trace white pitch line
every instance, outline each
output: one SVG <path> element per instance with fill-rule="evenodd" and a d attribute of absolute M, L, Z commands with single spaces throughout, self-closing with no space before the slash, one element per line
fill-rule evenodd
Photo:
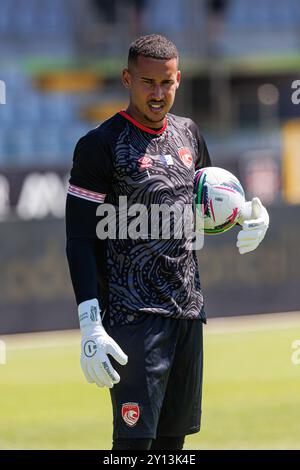
<path fill-rule="evenodd" d="M 205 333 L 210 335 L 245 332 L 251 332 L 269 330 L 277 330 L 299 328 L 299 338 L 300 336 L 300 312 L 288 312 L 284 313 L 265 314 L 229 317 L 208 318 L 208 323 L 205 327 Z M 0 336 L 0 340 L 3 340 L 8 350 L 16 350 L 39 349 L 59 347 L 80 346 L 80 331 L 78 330 L 64 330 L 47 332 L 29 333 L 25 333 L 10 335 L 4 335 Z"/>

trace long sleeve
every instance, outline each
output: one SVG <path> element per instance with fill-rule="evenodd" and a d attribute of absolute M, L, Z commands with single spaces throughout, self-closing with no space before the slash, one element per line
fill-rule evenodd
<path fill-rule="evenodd" d="M 71 278 L 77 304 L 89 299 L 98 298 L 98 292 L 96 252 L 96 229 L 95 225 L 96 217 L 96 204 L 91 202 L 68 195 L 66 206 L 66 228 L 67 236 L 66 251 Z"/>
<path fill-rule="evenodd" d="M 101 306 L 103 299 L 99 298 L 99 291 L 101 283 L 105 277 L 105 240 L 98 240 L 96 234 L 97 219 L 96 212 L 98 205 L 104 202 L 106 195 L 110 190 L 112 166 L 111 156 L 105 144 L 105 138 L 101 138 L 97 132 L 92 131 L 80 139 L 75 148 L 69 188 L 66 204 L 66 251 L 71 278 L 77 303 L 97 297 Z"/>

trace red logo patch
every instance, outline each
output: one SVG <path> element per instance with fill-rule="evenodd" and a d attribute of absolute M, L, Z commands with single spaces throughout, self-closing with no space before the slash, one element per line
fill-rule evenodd
<path fill-rule="evenodd" d="M 152 160 L 149 156 L 145 155 L 138 159 L 138 163 L 141 170 L 144 170 L 149 168 L 153 165 L 153 161 Z"/>
<path fill-rule="evenodd" d="M 140 415 L 140 409 L 138 404 L 136 403 L 126 403 L 122 405 L 122 407 L 121 411 L 122 417 L 126 424 L 131 427 L 135 426 L 139 419 Z"/>
<path fill-rule="evenodd" d="M 190 168 L 191 167 L 193 163 L 193 159 L 192 154 L 189 148 L 183 147 L 178 150 L 178 153 L 181 160 L 184 164 L 186 166 Z"/>

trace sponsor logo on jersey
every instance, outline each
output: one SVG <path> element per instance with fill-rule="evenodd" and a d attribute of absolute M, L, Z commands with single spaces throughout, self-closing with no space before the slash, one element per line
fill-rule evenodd
<path fill-rule="evenodd" d="M 152 167 L 153 163 L 153 161 L 151 157 L 147 155 L 144 155 L 138 159 L 138 162 L 140 170 L 144 170 L 149 168 Z"/>
<path fill-rule="evenodd" d="M 123 403 L 121 411 L 122 417 L 126 424 L 130 427 L 132 427 L 136 425 L 139 419 L 140 415 L 140 409 L 138 404 L 136 403 Z"/>
<path fill-rule="evenodd" d="M 162 163 L 166 166 L 169 166 L 174 164 L 172 156 L 169 154 L 165 155 L 160 155 L 160 159 Z"/>
<path fill-rule="evenodd" d="M 179 156 L 184 165 L 188 167 L 189 168 L 191 167 L 193 163 L 193 159 L 192 154 L 189 148 L 185 147 L 181 148 L 178 151 Z"/>

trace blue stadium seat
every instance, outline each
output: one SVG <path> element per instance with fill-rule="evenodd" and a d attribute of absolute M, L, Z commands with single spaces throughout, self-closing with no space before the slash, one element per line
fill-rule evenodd
<path fill-rule="evenodd" d="M 244 26 L 246 19 L 246 6 L 247 0 L 232 0 L 229 2 L 229 6 L 226 13 L 226 17 L 227 27 L 230 28 L 241 28 Z"/>
<path fill-rule="evenodd" d="M 11 7 L 11 2 L 8 0 L 2 0 L 1 3 L 0 25 L 0 36 L 9 33 L 11 17 L 12 10 Z"/>
<path fill-rule="evenodd" d="M 0 165 L 5 165 L 6 161 L 6 144 L 5 146 L 6 140 L 6 130 L 1 128 L 1 123 L 0 125 Z"/>
<path fill-rule="evenodd" d="M 46 164 L 53 163 L 57 163 L 61 161 L 62 155 L 62 151 L 59 138 L 60 136 L 60 131 L 59 127 L 45 124 L 38 127 L 35 132 L 34 153 L 39 156 L 39 162 Z"/>
<path fill-rule="evenodd" d="M 19 93 L 14 96 L 13 104 L 14 110 L 14 115 L 18 117 L 18 121 L 30 124 L 35 125 L 42 119 L 40 112 L 39 100 L 37 94 L 27 89 L 23 94 Z"/>
<path fill-rule="evenodd" d="M 15 35 L 22 37 L 35 37 L 38 26 L 35 21 L 35 12 L 38 5 L 37 0 L 26 0 L 26 2 L 22 1 L 17 2 L 15 6 L 17 13 L 13 18 L 11 22 L 11 28 Z"/>
<path fill-rule="evenodd" d="M 34 137 L 33 128 L 30 126 L 17 126 L 19 127 L 12 128 L 7 132 L 6 141 L 6 146 L 5 151 L 10 163 L 15 164 L 27 165 L 37 161 L 38 157 L 34 152 L 33 145 L 34 141 Z"/>

